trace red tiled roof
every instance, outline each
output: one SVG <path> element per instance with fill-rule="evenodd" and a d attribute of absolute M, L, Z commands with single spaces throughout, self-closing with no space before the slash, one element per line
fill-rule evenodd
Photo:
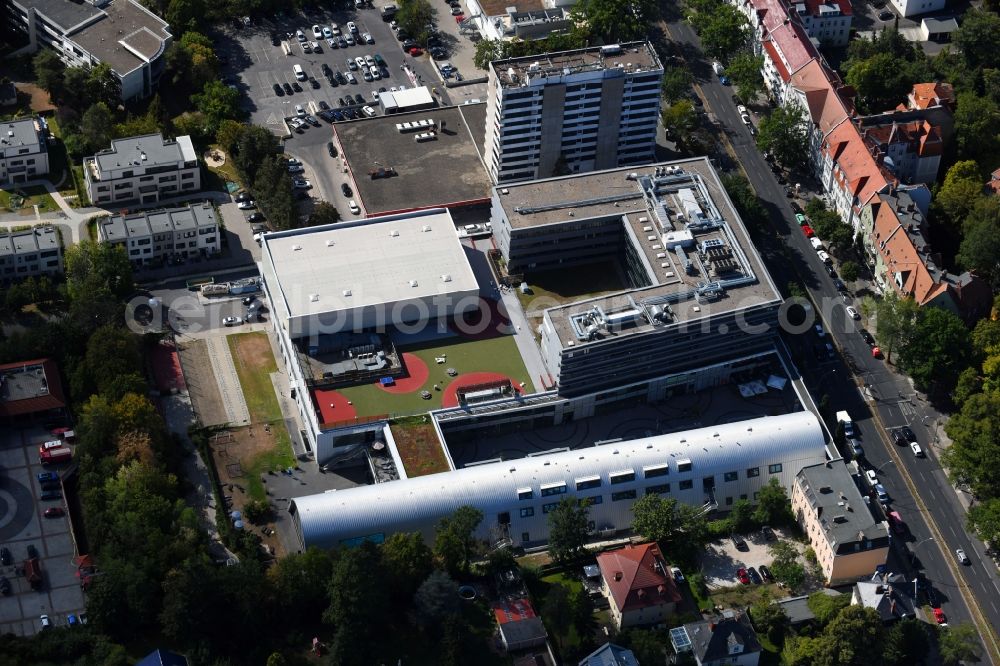
<path fill-rule="evenodd" d="M 784 22 L 770 30 L 770 36 L 776 46 L 785 60 L 788 71 L 794 73 L 819 55 L 804 29 L 796 20 L 785 23 Z"/>
<path fill-rule="evenodd" d="M 65 395 L 62 388 L 57 365 L 54 360 L 45 358 L 0 365 L 0 375 L 9 370 L 15 371 L 32 366 L 41 366 L 43 371 L 47 390 L 47 394 L 16 400 L 0 400 L 0 417 L 12 417 L 65 408 L 66 404 Z"/>
<path fill-rule="evenodd" d="M 825 148 L 827 152 L 840 168 L 841 172 L 835 175 L 840 188 L 847 190 L 853 201 L 855 197 L 859 205 L 864 205 L 875 194 L 888 186 L 889 180 L 884 171 L 869 152 L 858 130 L 853 123 L 841 123 L 831 133 L 827 140 Z"/>
<path fill-rule="evenodd" d="M 790 78 L 789 72 L 782 61 L 775 47 L 769 39 L 768 39 L 763 42 L 763 47 L 771 61 L 777 70 L 783 81 L 787 82 Z"/>
<path fill-rule="evenodd" d="M 653 543 L 638 545 L 598 554 L 597 561 L 603 577 L 620 612 L 680 601 L 681 597 L 672 578 L 664 571 L 658 570 L 656 565 L 665 570 L 666 564 L 657 545 Z"/>
<path fill-rule="evenodd" d="M 536 617 L 536 614 L 529 600 L 525 599 L 515 599 L 513 600 L 495 602 L 491 607 L 497 622 L 500 625 Z"/>
<path fill-rule="evenodd" d="M 936 283 L 899 220 L 895 211 L 890 205 L 884 203 L 879 206 L 874 220 L 873 243 L 876 250 L 881 255 L 888 270 L 888 277 L 895 291 L 901 296 L 912 296 L 917 303 L 922 305 L 936 298 L 943 290 L 947 290 L 947 285 L 943 283 Z M 896 281 L 896 274 L 901 274 L 903 278 L 903 287 L 899 286 Z"/>
<path fill-rule="evenodd" d="M 939 82 L 933 82 L 931 83 L 919 83 L 914 85 L 909 97 L 910 107 L 917 109 L 924 109 L 934 106 L 951 106 L 955 100 L 954 90 L 951 84 Z"/>
<path fill-rule="evenodd" d="M 792 75 L 791 85 L 806 96 L 807 111 L 812 121 L 818 128 L 822 136 L 826 136 L 836 127 L 849 117 L 849 112 L 842 99 L 836 92 L 828 70 L 824 67 L 821 61 L 817 59 L 812 61 Z"/>

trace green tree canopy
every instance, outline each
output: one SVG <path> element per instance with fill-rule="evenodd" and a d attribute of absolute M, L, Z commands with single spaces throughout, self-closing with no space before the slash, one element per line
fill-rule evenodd
<path fill-rule="evenodd" d="M 977 201 L 983 196 L 983 178 L 975 161 L 966 160 L 957 162 L 949 168 L 944 180 L 935 197 L 934 202 L 952 225 L 959 229 Z"/>
<path fill-rule="evenodd" d="M 667 65 L 664 70 L 664 74 L 661 83 L 661 90 L 665 101 L 671 105 L 685 98 L 691 90 L 693 81 L 693 77 L 689 69 L 685 67 L 674 65 Z"/>
<path fill-rule="evenodd" d="M 324 201 L 320 201 L 315 204 L 307 222 L 308 226 L 318 226 L 332 224 L 340 221 L 340 216 L 336 207 L 329 203 Z"/>
<path fill-rule="evenodd" d="M 757 145 L 762 151 L 769 152 L 780 163 L 789 168 L 799 168 L 804 166 L 809 150 L 808 137 L 804 115 L 801 109 L 793 105 L 778 107 L 762 118 L 758 126 Z"/>
<path fill-rule="evenodd" d="M 746 103 L 750 103 L 765 91 L 762 69 L 764 65 L 764 56 L 756 55 L 749 51 L 742 51 L 731 58 L 726 68 L 726 74 L 736 88 L 738 97 Z"/>
<path fill-rule="evenodd" d="M 428 25 L 433 24 L 437 12 L 427 0 L 400 0 L 395 18 L 401 29 L 410 35 L 420 43 L 425 43 L 429 35 Z"/>
<path fill-rule="evenodd" d="M 982 97 L 973 92 L 958 92 L 956 109 L 954 114 L 956 139 L 958 147 L 958 153 L 963 159 L 974 160 L 986 171 L 990 171 L 997 166 L 997 154 L 1000 150 L 1000 107 L 997 102 L 987 97 Z"/>
<path fill-rule="evenodd" d="M 81 118 L 80 132 L 86 142 L 89 151 L 95 152 L 107 148 L 111 142 L 111 133 L 113 125 L 113 116 L 107 105 L 102 102 L 97 102 L 88 108 Z"/>
<path fill-rule="evenodd" d="M 989 197 L 978 200 L 965 221 L 964 234 L 957 257 L 959 262 L 966 268 L 975 271 L 992 285 L 995 290 L 1000 288 L 1000 200 L 996 197 Z"/>
<path fill-rule="evenodd" d="M 886 359 L 891 359 L 892 351 L 905 347 L 911 340 L 915 331 L 918 306 L 912 298 L 900 298 L 894 292 L 889 291 L 879 300 L 875 302 L 876 329 L 875 336 L 886 355 Z"/>
<path fill-rule="evenodd" d="M 924 659 L 930 647 L 926 629 L 929 625 L 912 618 L 907 618 L 898 622 L 887 631 L 884 645 L 883 656 L 886 666 L 910 666 L 921 663 Z"/>
<path fill-rule="evenodd" d="M 962 21 L 959 28 L 952 34 L 952 41 L 962 53 L 970 69 L 1000 68 L 1000 16 L 992 12 L 973 8 L 963 14 Z"/>
<path fill-rule="evenodd" d="M 191 101 L 206 118 L 208 123 L 206 130 L 213 135 L 223 121 L 229 119 L 239 119 L 243 114 L 240 108 L 240 93 L 217 79 L 206 84 L 200 93 L 191 96 Z"/>
<path fill-rule="evenodd" d="M 959 373 L 969 365 L 972 357 L 969 331 L 961 319 L 953 312 L 935 307 L 926 307 L 918 310 L 914 330 L 906 343 L 899 347 L 899 366 L 910 375 L 918 389 L 926 391 L 934 387 L 937 392 L 949 393 L 956 383 Z"/>
<path fill-rule="evenodd" d="M 741 53 L 748 43 L 751 37 L 751 31 L 745 15 L 733 6 L 727 3 L 718 3 L 710 13 L 699 12 L 693 19 L 694 26 L 698 31 L 704 50 L 710 57 L 725 62 L 734 54 Z"/>
<path fill-rule="evenodd" d="M 942 462 L 954 479 L 961 482 L 968 483 L 973 493 L 982 501 L 1000 497 L 1000 438 L 996 437 L 1000 429 L 1000 392 L 990 391 L 970 396 L 963 404 L 959 412 L 952 415 L 944 429 L 953 443 L 942 455 Z"/>
<path fill-rule="evenodd" d="M 483 513 L 474 507 L 461 506 L 449 517 L 441 519 L 437 525 L 434 547 L 434 552 L 447 572 L 453 575 L 458 575 L 468 571 L 469 563 L 478 550 L 475 533 L 483 519 Z"/>
<path fill-rule="evenodd" d="M 851 595 L 847 594 L 828 594 L 825 590 L 812 593 L 807 600 L 808 607 L 815 617 L 818 623 L 824 627 L 837 616 L 842 609 L 850 605 L 851 599 Z"/>
<path fill-rule="evenodd" d="M 874 609 L 851 605 L 841 610 L 825 629 L 822 637 L 818 665 L 829 666 L 873 666 L 881 663 L 885 632 L 881 617 Z"/>
<path fill-rule="evenodd" d="M 756 508 L 753 513 L 753 520 L 762 525 L 780 526 L 792 524 L 794 520 L 792 515 L 790 502 L 784 486 L 773 478 L 758 491 Z"/>
<path fill-rule="evenodd" d="M 581 555 L 585 550 L 585 546 L 588 536 L 588 510 L 586 502 L 574 497 L 566 497 L 561 500 L 555 508 L 548 513 L 549 535 L 549 554 L 558 562 L 568 562 Z"/>
<path fill-rule="evenodd" d="M 54 51 L 42 48 L 32 59 L 32 64 L 36 80 L 39 86 L 48 92 L 54 101 L 58 101 L 62 99 L 64 91 L 64 75 L 66 68 Z"/>
<path fill-rule="evenodd" d="M 605 43 L 620 43 L 644 38 L 650 25 L 656 21 L 659 15 L 657 3 L 653 0 L 579 0 L 571 11 L 578 19 L 582 19 L 589 27 L 591 32 L 604 39 Z"/>
<path fill-rule="evenodd" d="M 971 624 L 964 623 L 962 624 L 955 624 L 942 628 L 939 634 L 938 646 L 942 661 L 945 666 L 958 666 L 962 663 L 979 662 L 983 652 L 978 630 Z"/>
<path fill-rule="evenodd" d="M 98 243 L 86 239 L 67 249 L 65 255 L 67 286 L 70 298 L 74 300 L 81 299 L 85 300 L 102 294 L 107 294 L 122 302 L 134 289 L 131 266 L 123 246 Z"/>
<path fill-rule="evenodd" d="M 846 261 L 842 262 L 840 269 L 840 275 L 845 282 L 854 282 L 859 278 L 860 268 L 858 264 L 850 259 Z"/>

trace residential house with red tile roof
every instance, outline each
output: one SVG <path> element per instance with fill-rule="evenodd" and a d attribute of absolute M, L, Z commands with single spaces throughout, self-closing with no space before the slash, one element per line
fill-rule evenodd
<path fill-rule="evenodd" d="M 834 209 L 856 234 L 859 230 L 860 210 L 878 193 L 887 191 L 891 183 L 895 185 L 895 179 L 877 163 L 873 156 L 869 153 L 857 128 L 853 123 L 846 122 L 838 125 L 825 140 L 822 147 L 822 160 L 819 177 L 832 202 Z"/>
<path fill-rule="evenodd" d="M 893 291 L 902 297 L 911 297 L 921 306 L 933 305 L 947 309 L 968 320 L 989 312 L 993 294 L 986 282 L 971 273 L 953 274 L 943 268 L 939 255 L 933 251 L 927 236 L 927 221 L 919 206 L 904 190 L 895 190 L 878 194 L 862 211 L 860 223 L 865 253 L 873 272 L 876 284 L 882 292 Z"/>
<path fill-rule="evenodd" d="M 859 118 L 856 121 L 865 143 L 874 157 L 897 178 L 903 183 L 932 183 L 936 181 L 945 146 L 945 127 L 921 116 L 925 111 L 909 111 L 905 112 L 893 112 Z M 945 112 L 949 119 L 950 113 Z"/>
<path fill-rule="evenodd" d="M 35 417 L 47 417 L 65 414 L 67 404 L 56 362 L 46 358 L 5 364 L 0 366 L 0 420 L 10 421 Z"/>
<path fill-rule="evenodd" d="M 836 127 L 850 118 L 850 107 L 839 92 L 842 87 L 839 77 L 817 60 L 813 60 L 794 74 L 790 81 L 790 93 L 787 104 L 797 103 L 805 114 L 809 131 L 810 154 L 809 160 L 819 174 L 818 166 L 822 164 L 822 147 L 826 138 Z"/>
<path fill-rule="evenodd" d="M 849 0 L 796 0 L 792 5 L 796 14 L 802 22 L 809 36 L 818 40 L 823 45 L 837 47 L 846 46 L 849 42 L 853 10 Z"/>
<path fill-rule="evenodd" d="M 596 558 L 603 580 L 602 592 L 609 598 L 612 617 L 617 628 L 660 623 L 668 616 L 673 614 L 681 596 L 658 546 L 654 542 L 636 546 L 630 545 L 620 549 L 602 553 Z"/>
<path fill-rule="evenodd" d="M 908 95 L 907 103 L 899 105 L 898 110 L 913 109 L 926 109 L 934 107 L 945 107 L 954 112 L 956 101 L 953 85 L 944 82 L 916 83 Z"/>

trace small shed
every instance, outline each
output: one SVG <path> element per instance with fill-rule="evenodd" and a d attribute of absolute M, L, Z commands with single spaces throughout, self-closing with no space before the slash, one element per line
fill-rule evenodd
<path fill-rule="evenodd" d="M 958 29 L 958 21 L 954 18 L 926 18 L 921 20 L 921 36 L 923 41 L 942 42 L 947 42 L 951 41 L 951 34 Z"/>
<path fill-rule="evenodd" d="M 401 90 L 379 93 L 379 102 L 386 114 L 391 114 L 435 108 L 436 103 L 428 88 L 423 86 Z"/>

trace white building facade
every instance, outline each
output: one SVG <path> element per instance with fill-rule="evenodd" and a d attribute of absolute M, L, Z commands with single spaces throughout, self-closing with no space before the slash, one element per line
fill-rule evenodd
<path fill-rule="evenodd" d="M 156 203 L 163 199 L 196 192 L 201 185 L 198 159 L 189 136 L 181 136 L 169 141 L 158 133 L 113 140 L 111 148 L 83 160 L 84 174 L 88 194 L 93 204 L 100 206 L 136 202 L 143 204 Z"/>
<path fill-rule="evenodd" d="M 663 69 L 650 43 L 636 42 L 491 62 L 489 70 L 485 151 L 487 166 L 493 182 L 511 182 L 543 178 L 562 173 L 583 172 L 652 161 L 659 111 L 660 85 Z"/>
<path fill-rule="evenodd" d="M 98 221 L 98 242 L 121 245 L 125 249 L 130 261 L 136 265 L 146 265 L 199 257 L 207 258 L 220 253 L 219 223 L 215 208 L 210 204 L 206 203 L 180 208 L 142 212 L 134 214 L 109 216 Z"/>
<path fill-rule="evenodd" d="M 330 548 L 367 539 L 378 542 L 395 532 L 420 532 L 430 543 L 439 520 L 464 505 L 474 506 L 485 514 L 476 535 L 486 540 L 499 531 L 507 533 L 515 545 L 537 545 L 547 543 L 549 536 L 548 514 L 566 496 L 589 500 L 588 512 L 592 532 L 608 535 L 632 529 L 632 504 L 644 495 L 654 493 L 696 506 L 713 505 L 713 495 L 727 494 L 754 501 L 761 488 L 774 478 L 790 492 L 798 470 L 827 460 L 822 427 L 813 412 L 804 412 L 755 419 L 571 451 L 472 466 L 448 472 L 295 498 L 289 506 L 301 547 Z"/>
<path fill-rule="evenodd" d="M 47 141 L 36 120 L 32 118 L 24 118 L 0 123 L 0 186 L 14 185 L 43 177 L 48 173 L 49 165 L 48 160 Z"/>
<path fill-rule="evenodd" d="M 25 278 L 60 274 L 63 270 L 63 261 L 62 244 L 58 233 L 54 227 L 49 226 L 20 231 L 0 236 L 0 282 L 8 282 Z"/>

